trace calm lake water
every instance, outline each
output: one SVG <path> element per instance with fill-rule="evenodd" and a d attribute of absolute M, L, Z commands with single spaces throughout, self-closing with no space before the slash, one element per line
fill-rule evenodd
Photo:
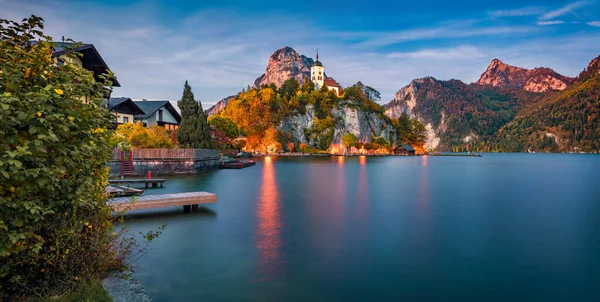
<path fill-rule="evenodd" d="M 139 262 L 135 276 L 146 288 L 154 301 L 569 301 L 600 301 L 600 155 L 537 154 L 484 154 L 482 158 L 462 157 L 374 157 L 274 158 L 258 159 L 256 166 L 240 170 L 222 170 L 203 175 L 167 178 L 164 189 L 147 189 L 146 195 L 191 191 L 208 191 L 218 194 L 218 203 L 206 206 L 202 212 L 184 214 L 181 208 L 137 212 L 129 217 L 128 226 L 135 231 L 146 231 L 167 223 L 165 231 L 151 246 L 151 250 Z"/>

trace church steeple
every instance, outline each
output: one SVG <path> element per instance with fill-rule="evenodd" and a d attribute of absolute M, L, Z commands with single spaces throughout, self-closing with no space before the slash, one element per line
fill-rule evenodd
<path fill-rule="evenodd" d="M 317 48 L 316 59 L 316 60 L 311 67 L 311 79 L 312 81 L 315 85 L 318 90 L 319 88 L 323 86 L 325 77 L 324 72 L 324 68 L 322 64 L 319 60 L 318 50 Z"/>

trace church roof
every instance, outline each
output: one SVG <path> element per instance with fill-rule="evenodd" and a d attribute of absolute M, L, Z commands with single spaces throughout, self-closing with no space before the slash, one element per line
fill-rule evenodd
<path fill-rule="evenodd" d="M 342 87 L 332 78 L 325 78 L 324 80 L 324 84 L 328 86 L 326 87 Z"/>
<path fill-rule="evenodd" d="M 313 64 L 312 66 L 321 66 L 322 67 L 323 66 L 321 62 L 317 59 Z"/>

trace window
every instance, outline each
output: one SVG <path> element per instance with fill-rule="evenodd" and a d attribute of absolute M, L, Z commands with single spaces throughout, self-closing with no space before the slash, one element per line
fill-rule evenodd
<path fill-rule="evenodd" d="M 323 74 L 321 73 L 323 72 L 319 71 L 319 75 Z"/>
<path fill-rule="evenodd" d="M 158 121 L 161 122 L 163 121 L 163 110 L 161 110 L 163 109 L 159 110 L 158 115 Z"/>
<path fill-rule="evenodd" d="M 123 123 L 128 123 L 129 121 L 128 117 L 123 117 Z"/>
<path fill-rule="evenodd" d="M 315 80 L 315 76 L 313 74 L 312 79 L 313 80 Z"/>

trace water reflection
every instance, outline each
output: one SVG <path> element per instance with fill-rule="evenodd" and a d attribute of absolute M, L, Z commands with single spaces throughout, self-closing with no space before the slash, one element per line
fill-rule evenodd
<path fill-rule="evenodd" d="M 277 277 L 279 272 L 282 259 L 281 250 L 281 223 L 280 219 L 279 196 L 276 180 L 274 165 L 272 157 L 266 157 L 264 161 L 262 180 L 262 185 L 260 191 L 260 200 L 257 211 L 258 222 L 257 227 L 257 239 L 256 246 L 258 250 L 260 259 L 259 259 L 261 275 L 261 279 L 267 279 L 270 277 Z"/>
<path fill-rule="evenodd" d="M 344 156 L 337 156 L 337 162 L 339 165 L 343 165 L 344 161 Z"/>
<path fill-rule="evenodd" d="M 368 184 L 367 169 L 366 163 L 367 163 L 367 156 L 360 156 L 359 159 L 360 168 L 359 173 L 359 180 L 357 188 L 358 188 L 358 214 L 360 218 L 364 219 L 366 215 L 368 210 L 369 194 Z"/>

